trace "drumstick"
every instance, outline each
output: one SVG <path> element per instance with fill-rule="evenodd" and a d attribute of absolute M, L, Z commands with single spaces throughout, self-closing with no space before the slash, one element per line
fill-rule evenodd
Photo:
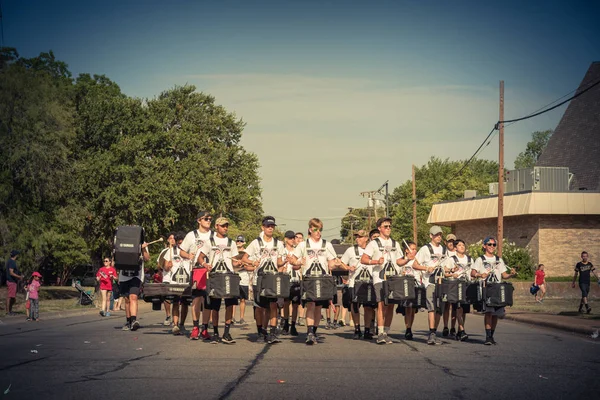
<path fill-rule="evenodd" d="M 162 237 L 158 239 L 148 243 L 146 244 L 149 245 L 159 242 L 162 242 L 164 240 Z"/>

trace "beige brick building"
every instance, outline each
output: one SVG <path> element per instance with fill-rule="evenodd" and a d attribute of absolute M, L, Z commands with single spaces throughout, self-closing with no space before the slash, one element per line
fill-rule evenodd
<path fill-rule="evenodd" d="M 504 199 L 504 238 L 522 247 L 528 247 L 536 263 L 544 263 L 549 276 L 564 276 L 573 274 L 573 267 L 579 260 L 580 253 L 584 250 L 589 253 L 591 261 L 600 267 L 600 193 L 582 191 L 578 192 L 543 193 L 543 192 L 508 193 Z M 497 195 L 479 198 L 440 203 L 433 205 L 427 223 L 449 226 L 458 238 L 465 240 L 468 244 L 477 242 L 488 236 L 496 236 L 497 228 Z"/>
<path fill-rule="evenodd" d="M 577 97 L 571 101 L 542 154 L 537 161 L 536 167 L 568 167 L 569 176 L 567 185 L 559 191 L 545 192 L 538 187 L 529 185 L 532 190 L 504 194 L 504 238 L 521 246 L 529 246 L 536 263 L 543 263 L 550 276 L 570 276 L 582 250 L 589 252 L 591 262 L 600 268 L 600 83 L 600 62 L 594 62 L 590 66 L 577 91 Z M 453 232 L 468 243 L 474 243 L 490 235 L 495 236 L 497 231 L 497 195 L 435 204 L 430 212 L 428 223 L 452 227 Z"/>

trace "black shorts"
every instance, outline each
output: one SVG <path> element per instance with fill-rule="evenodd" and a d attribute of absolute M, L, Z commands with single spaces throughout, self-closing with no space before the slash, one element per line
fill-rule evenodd
<path fill-rule="evenodd" d="M 582 297 L 588 297 L 590 288 L 590 284 L 588 283 L 579 283 L 579 285 L 582 295 Z"/>
<path fill-rule="evenodd" d="M 249 286 L 243 286 L 241 285 L 239 286 L 240 290 L 240 299 L 247 300 L 249 299 Z"/>
<path fill-rule="evenodd" d="M 289 300 L 290 300 L 292 304 L 300 304 L 301 302 L 301 286 L 299 283 L 293 282 L 295 283 L 291 283 Z"/>
<path fill-rule="evenodd" d="M 302 300 L 301 305 L 302 303 L 302 307 L 306 308 L 306 304 L 311 303 L 315 303 L 315 306 L 319 306 L 323 307 L 328 308 L 330 304 L 330 300 L 314 301 Z"/>
<path fill-rule="evenodd" d="M 209 298 L 205 297 L 204 305 L 207 310 L 221 311 L 220 310 L 222 302 L 223 299 L 217 298 Z M 237 298 L 235 299 L 224 299 L 225 305 L 227 307 L 235 305 L 238 305 L 238 300 Z"/>
<path fill-rule="evenodd" d="M 191 296 L 192 300 L 199 297 L 204 297 L 202 298 L 206 299 L 206 290 L 194 289 L 193 291 L 192 289 L 192 294 Z"/>
<path fill-rule="evenodd" d="M 469 304 L 465 304 L 453 303 L 452 306 L 452 310 L 455 311 L 458 309 L 459 305 L 460 305 L 461 309 L 462 307 L 463 313 L 470 313 L 471 305 Z"/>
<path fill-rule="evenodd" d="M 127 281 L 119 282 L 119 290 L 120 296 L 125 297 L 129 297 L 129 295 L 136 295 L 136 296 L 140 294 L 140 290 L 142 283 L 140 279 L 135 277 Z"/>

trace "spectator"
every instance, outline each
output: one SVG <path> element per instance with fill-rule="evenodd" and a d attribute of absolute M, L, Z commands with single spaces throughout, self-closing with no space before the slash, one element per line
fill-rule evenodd
<path fill-rule="evenodd" d="M 544 266 L 543 264 L 539 264 L 536 270 L 535 275 L 535 279 L 534 284 L 539 287 L 539 288 L 538 292 L 536 292 L 535 296 L 535 300 L 541 303 L 542 303 L 546 292 L 546 286 Z M 540 294 L 540 295 L 538 299 L 538 293 L 541 293 Z"/>
<path fill-rule="evenodd" d="M 575 267 L 575 271 L 572 284 L 573 289 L 575 286 L 575 282 L 579 273 L 579 285 L 582 295 L 578 312 L 581 313 L 583 312 L 584 305 L 588 314 L 591 312 L 591 308 L 588 303 L 588 296 L 590 288 L 590 275 L 592 272 L 600 283 L 600 280 L 594 271 L 596 271 L 592 263 L 588 261 L 588 254 L 585 250 L 581 254 L 582 261 L 577 263 Z"/>
<path fill-rule="evenodd" d="M 101 309 L 99 313 L 102 317 L 106 316 L 110 316 L 110 299 L 113 287 L 113 284 L 116 280 L 118 275 L 115 268 L 111 264 L 111 260 L 108 258 L 104 258 L 104 264 L 98 271 L 96 275 L 96 279 L 100 284 L 100 290 L 102 298 Z"/>
<path fill-rule="evenodd" d="M 32 280 L 30 284 L 26 288 L 28 294 L 30 306 L 29 316 L 32 321 L 39 321 L 39 289 L 41 285 L 40 281 L 41 277 L 40 273 L 36 271 L 32 275 Z"/>
<path fill-rule="evenodd" d="M 17 315 L 12 312 L 12 308 L 16 301 L 16 297 L 18 282 L 25 278 L 20 273 L 17 267 L 16 259 L 20 253 L 18 250 L 11 250 L 10 257 L 6 264 L 7 288 L 6 309 L 7 315 L 10 316 Z"/>

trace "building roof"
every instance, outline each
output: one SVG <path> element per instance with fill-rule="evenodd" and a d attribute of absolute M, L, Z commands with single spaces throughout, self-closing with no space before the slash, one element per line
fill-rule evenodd
<path fill-rule="evenodd" d="M 504 199 L 504 217 L 527 215 L 600 215 L 600 193 L 587 191 L 559 192 L 547 192 L 529 191 L 505 194 Z M 458 200 L 434 204 L 429 215 L 427 223 L 447 226 L 457 222 L 496 218 L 498 214 L 498 196 L 488 196 L 479 198 Z"/>
<path fill-rule="evenodd" d="M 539 159 L 536 164 L 538 166 L 569 167 L 569 171 L 575 175 L 571 185 L 571 190 L 600 190 L 600 84 L 571 101 Z M 590 66 L 577 91 L 579 93 L 600 80 L 600 62 L 594 62 Z"/>

